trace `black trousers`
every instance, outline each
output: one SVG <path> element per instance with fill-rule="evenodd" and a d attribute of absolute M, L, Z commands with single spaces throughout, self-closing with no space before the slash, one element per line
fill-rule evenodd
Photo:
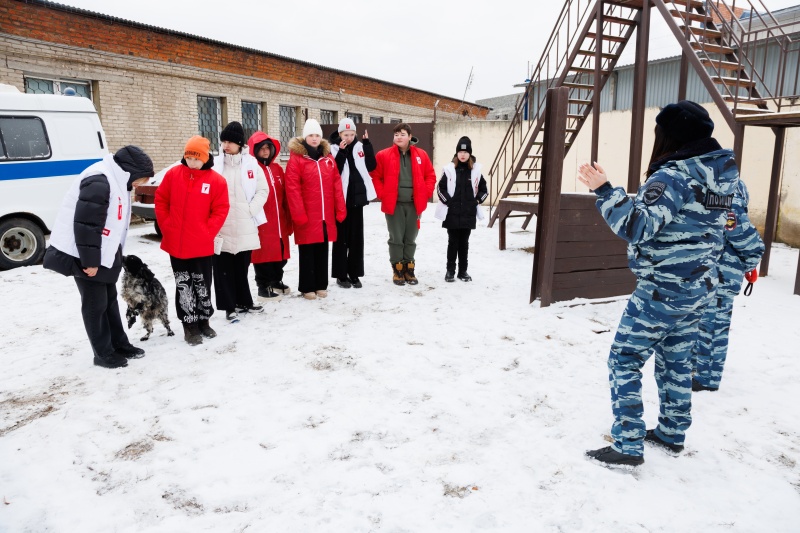
<path fill-rule="evenodd" d="M 178 318 L 184 323 L 195 323 L 201 320 L 208 320 L 214 312 L 210 296 L 212 283 L 212 256 L 183 259 L 170 256 L 170 260 L 174 275 L 176 285 L 175 304 Z"/>
<path fill-rule="evenodd" d="M 126 334 L 120 315 L 117 294 L 116 283 L 107 283 L 91 281 L 76 277 L 74 279 L 81 296 L 81 311 L 84 324 L 94 355 L 98 357 L 108 357 L 117 349 L 131 345 Z"/>
<path fill-rule="evenodd" d="M 251 251 L 244 251 L 236 254 L 232 254 L 224 252 L 213 256 L 213 276 L 216 299 L 216 306 L 218 310 L 232 311 L 238 307 L 253 307 L 253 301 L 249 287 L 248 274 L 251 258 Z"/>
<path fill-rule="evenodd" d="M 346 219 L 342 223 L 337 222 L 337 238 L 332 247 L 332 263 L 331 276 L 338 279 L 360 277 L 364 277 L 364 224 L 363 207 L 348 207 Z"/>
<path fill-rule="evenodd" d="M 466 272 L 468 267 L 468 260 L 469 238 L 472 229 L 448 229 L 447 266 L 447 271 L 455 271 L 456 265 L 456 259 L 458 259 L 458 269 L 459 273 Z"/>
<path fill-rule="evenodd" d="M 283 280 L 284 268 L 287 263 L 287 260 L 281 260 L 281 261 L 258 263 L 254 263 L 255 279 L 258 289 L 266 289 L 266 287 L 275 282 L 280 282 Z M 282 258 L 284 254 L 284 244 L 282 238 L 280 241 L 281 253 Z"/>
<path fill-rule="evenodd" d="M 310 244 L 298 245 L 299 255 L 299 273 L 298 290 L 302 293 L 315 292 L 321 290 L 326 290 L 328 286 L 328 260 L 329 244 L 326 237 L 325 242 Z"/>

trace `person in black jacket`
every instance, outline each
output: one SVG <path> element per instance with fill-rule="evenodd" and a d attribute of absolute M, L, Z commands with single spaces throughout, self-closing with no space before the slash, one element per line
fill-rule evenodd
<path fill-rule="evenodd" d="M 94 365 L 110 368 L 127 367 L 127 359 L 144 357 L 144 350 L 133 346 L 128 339 L 120 316 L 116 285 L 122 266 L 122 254 L 130 219 L 130 190 L 154 175 L 152 160 L 137 146 L 126 146 L 87 168 L 73 184 L 67 193 L 60 209 L 43 262 L 43 267 L 74 278 L 81 296 L 83 321 L 94 353 Z"/>
<path fill-rule="evenodd" d="M 377 167 L 373 148 L 365 130 L 360 142 L 357 138 L 355 122 L 346 117 L 340 123 L 337 131 L 330 136 L 331 149 L 341 176 L 346 203 L 347 215 L 343 222 L 337 222 L 337 240 L 333 243 L 332 256 L 332 277 L 336 278 L 338 286 L 344 288 L 362 288 L 360 279 L 364 274 L 364 235 L 363 208 L 377 196 L 369 173 Z"/>
<path fill-rule="evenodd" d="M 450 282 L 455 281 L 456 260 L 458 259 L 458 278 L 466 282 L 473 280 L 467 271 L 468 261 L 469 238 L 472 230 L 476 228 L 476 219 L 483 219 L 483 214 L 479 206 L 488 195 L 486 182 L 481 173 L 481 167 L 472 154 L 471 140 L 465 136 L 458 141 L 455 157 L 445 166 L 438 187 L 439 205 L 434 216 L 443 221 L 442 227 L 448 230 L 447 263 L 445 281 Z"/>

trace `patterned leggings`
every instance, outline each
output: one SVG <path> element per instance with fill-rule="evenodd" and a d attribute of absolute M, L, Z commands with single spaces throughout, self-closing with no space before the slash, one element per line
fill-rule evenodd
<path fill-rule="evenodd" d="M 215 311 L 211 301 L 212 267 L 212 256 L 187 259 L 181 259 L 169 256 L 174 274 L 176 286 L 175 302 L 178 318 L 184 323 L 195 323 L 202 320 L 208 320 Z"/>

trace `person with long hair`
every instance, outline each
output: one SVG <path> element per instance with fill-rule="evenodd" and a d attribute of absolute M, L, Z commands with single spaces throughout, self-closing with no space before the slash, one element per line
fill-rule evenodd
<path fill-rule="evenodd" d="M 693 102 L 683 101 L 664 107 L 656 118 L 654 148 L 646 174 L 647 179 L 634 198 L 629 197 L 623 188 L 611 186 L 602 167 L 597 163 L 580 165 L 578 179 L 596 193 L 598 209 L 612 230 L 628 242 L 629 266 L 638 279 L 621 319 L 609 355 L 608 364 L 614 422 L 611 429 L 612 445 L 585 453 L 606 467 L 634 467 L 643 463 L 645 441 L 676 456 L 683 450 L 686 432 L 691 423 L 692 350 L 702 314 L 714 297 L 718 281 L 717 267 L 724 241 L 723 233 L 728 210 L 731 206 L 739 178 L 733 152 L 722 148 L 711 136 L 714 125 L 705 109 Z M 647 430 L 642 417 L 641 369 L 655 352 L 655 376 L 659 392 L 660 410 L 657 427 Z"/>

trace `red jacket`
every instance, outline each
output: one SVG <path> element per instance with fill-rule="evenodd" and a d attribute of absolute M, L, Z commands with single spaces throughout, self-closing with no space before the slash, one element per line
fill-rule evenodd
<path fill-rule="evenodd" d="M 211 256 L 214 252 L 214 240 L 225 222 L 229 209 L 228 188 L 225 179 L 211 168 L 214 162 L 211 158 L 202 170 L 193 170 L 182 164 L 173 167 L 166 174 L 156 190 L 155 201 L 156 218 L 162 234 L 161 248 L 172 256 L 181 259 Z"/>
<path fill-rule="evenodd" d="M 290 157 L 286 170 L 286 193 L 294 229 L 294 240 L 297 245 L 324 242 L 323 223 L 327 229 L 328 242 L 336 242 L 337 232 L 335 221 L 343 221 L 346 216 L 345 200 L 343 196 L 341 179 L 334 159 L 330 154 L 330 145 L 325 139 L 321 141 L 320 147 L 323 151 L 323 156 L 317 161 L 311 159 L 302 143 L 302 139 L 298 137 L 289 142 Z"/>
<path fill-rule="evenodd" d="M 400 155 L 399 148 L 394 145 L 379 152 L 376 156 L 377 167 L 370 173 L 378 198 L 381 202 L 381 211 L 390 215 L 394 214 L 398 195 L 400 164 Z M 437 180 L 436 174 L 430 159 L 425 151 L 412 145 L 409 149 L 411 158 L 413 185 L 413 199 L 417 214 L 421 215 L 426 208 L 429 200 L 433 193 Z"/>
<path fill-rule="evenodd" d="M 285 179 L 284 172 L 280 165 L 274 162 L 276 157 L 280 152 L 280 141 L 260 131 L 256 131 L 248 141 L 250 155 L 256 156 L 255 147 L 266 140 L 270 140 L 275 148 L 275 153 L 271 163 L 267 166 L 258 161 L 268 181 L 269 195 L 263 209 L 267 219 L 266 223 L 258 226 L 258 230 L 261 247 L 252 251 L 251 263 L 275 262 L 289 259 L 290 255 L 289 235 L 293 232 L 291 221 L 288 215 L 289 209 L 285 193 Z M 283 249 L 280 247 L 283 240 Z"/>

